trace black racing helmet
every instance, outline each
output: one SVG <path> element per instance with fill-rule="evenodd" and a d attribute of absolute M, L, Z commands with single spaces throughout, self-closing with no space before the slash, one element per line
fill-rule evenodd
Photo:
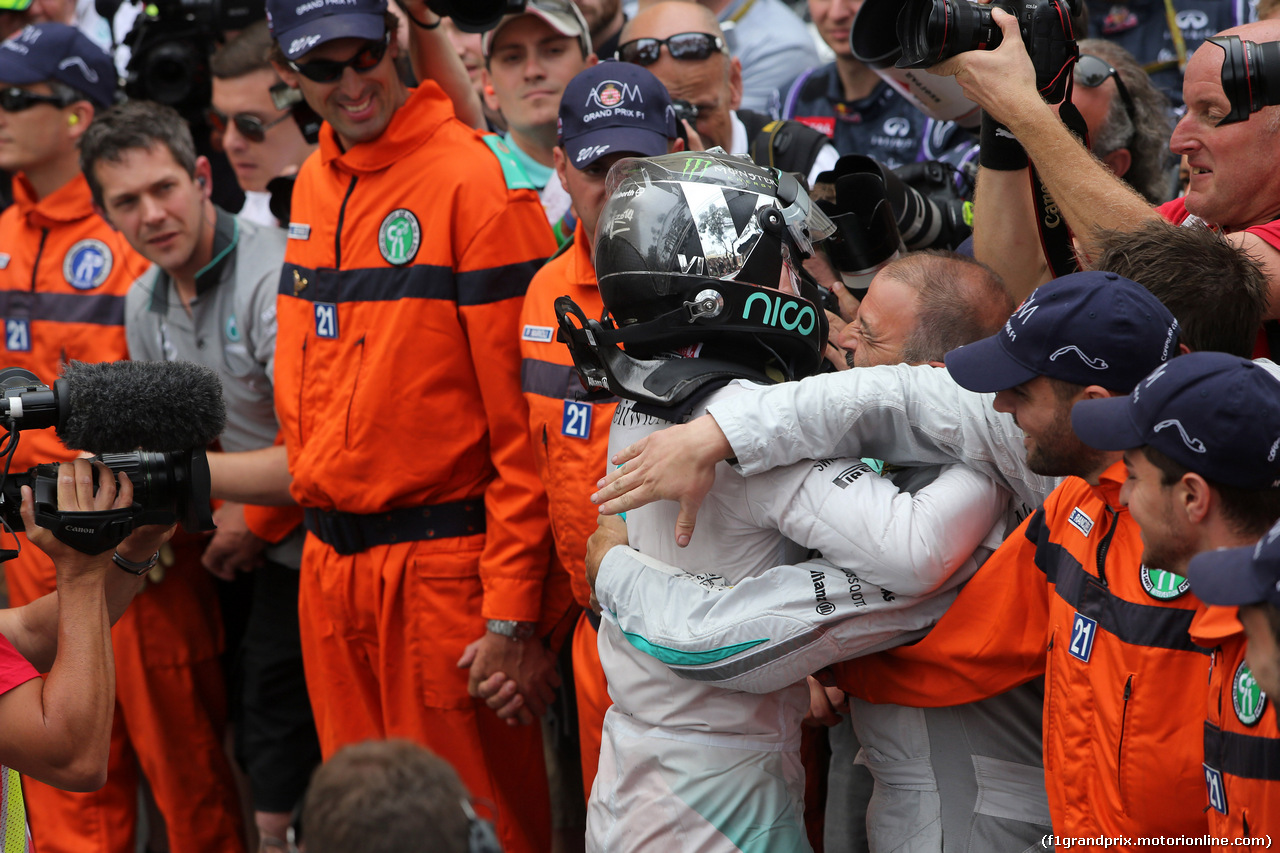
<path fill-rule="evenodd" d="M 754 361 L 769 360 L 791 379 L 811 374 L 821 366 L 828 331 L 817 291 L 800 265 L 815 243 L 833 234 L 835 225 L 810 199 L 796 177 L 714 149 L 623 160 L 614 165 L 607 178 L 609 197 L 598 221 L 595 266 L 602 299 L 628 353 L 640 358 L 698 343 Z"/>

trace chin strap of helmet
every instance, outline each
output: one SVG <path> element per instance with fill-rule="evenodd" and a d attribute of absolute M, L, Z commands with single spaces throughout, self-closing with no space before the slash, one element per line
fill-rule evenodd
<path fill-rule="evenodd" d="M 677 406 L 713 383 L 718 387 L 738 377 L 768 383 L 768 377 L 762 372 L 740 364 L 718 359 L 640 359 L 628 354 L 617 345 L 630 339 L 643 340 L 651 326 L 658 326 L 675 315 L 685 314 L 684 322 L 690 321 L 688 315 L 706 309 L 701 300 L 662 317 L 622 330 L 605 326 L 602 322 L 589 319 L 569 296 L 556 298 L 554 305 L 560 329 L 559 339 L 568 345 L 581 381 L 590 391 L 605 390 L 621 397 L 665 407 Z"/>

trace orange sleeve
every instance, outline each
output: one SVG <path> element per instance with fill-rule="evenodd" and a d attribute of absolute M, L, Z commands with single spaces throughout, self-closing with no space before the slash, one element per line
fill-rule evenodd
<path fill-rule="evenodd" d="M 488 429 L 490 460 L 497 474 L 485 489 L 487 532 L 479 569 L 484 591 L 482 614 L 486 619 L 537 621 L 542 609 L 543 587 L 551 551 L 551 535 L 544 488 L 536 473 L 528 429 L 528 411 L 521 387 L 520 316 L 523 299 L 532 275 L 555 248 L 553 236 L 535 196 L 512 193 L 509 203 L 482 227 L 466 247 L 458 265 L 460 319 L 474 365 Z"/>
<path fill-rule="evenodd" d="M 936 626 L 919 642 L 837 665 L 836 671 L 840 687 L 850 694 L 874 703 L 890 703 L 918 707 L 941 707 L 970 703 L 997 695 L 1045 673 L 1051 589 L 1035 560 L 1038 543 L 1047 541 L 1046 507 L 1042 507 L 1020 525 L 970 580 Z"/>

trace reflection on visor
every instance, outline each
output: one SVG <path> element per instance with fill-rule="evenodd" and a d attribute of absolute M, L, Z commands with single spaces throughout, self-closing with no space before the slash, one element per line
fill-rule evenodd
<path fill-rule="evenodd" d="M 728 155 L 719 148 L 708 152 L 680 152 L 652 158 L 626 158 L 612 166 L 606 180 L 606 190 L 611 197 L 628 194 L 626 190 L 617 193 L 624 183 L 632 182 L 646 190 L 659 183 L 678 184 L 690 208 L 707 258 L 707 274 L 722 278 L 733 274 L 744 263 L 762 232 L 754 216 L 741 235 L 735 228 L 722 191 L 727 188 L 757 195 L 756 210 L 771 206 L 780 210 L 791 238 L 802 252 L 812 255 L 813 245 L 834 233 L 837 227 L 828 216 L 812 202 L 800 183 L 791 175 L 759 166 L 746 158 Z"/>
<path fill-rule="evenodd" d="M 719 186 L 682 182 L 679 186 L 691 211 L 692 219 L 698 234 L 706 264 L 706 275 L 716 278 L 733 278 L 743 267 L 763 232 L 756 215 L 749 217 L 741 234 L 737 229 L 726 201 L 724 188 Z M 772 206 L 769 198 L 757 194 L 755 211 Z"/>

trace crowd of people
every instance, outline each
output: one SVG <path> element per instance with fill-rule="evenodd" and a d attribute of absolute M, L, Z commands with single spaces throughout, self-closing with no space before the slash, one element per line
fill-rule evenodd
<path fill-rule="evenodd" d="M 0 219 L 0 300 L 5 362 L 51 383 L 70 362 L 196 362 L 220 377 L 227 424 L 208 452 L 212 534 L 146 524 L 101 554 L 85 554 L 40 524 L 25 486 L 16 556 L 3 564 L 10 609 L 0 611 L 0 822 L 6 851 L 339 851 L 998 851 L 1175 843 L 1206 851 L 1269 840 L 1280 831 L 1280 723 L 1267 695 L 1280 690 L 1280 325 L 1280 105 L 1235 102 L 1228 71 L 1264 94 L 1275 67 L 1228 68 L 1226 38 L 1280 42 L 1280 23 L 1238 0 L 1088 3 L 1060 26 L 1073 36 L 1060 99 L 1049 95 L 1014 15 L 997 8 L 998 48 L 962 51 L 930 69 L 973 107 L 945 117 L 858 49 L 853 22 L 867 0 L 529 0 L 478 27 L 436 0 L 265 0 L 265 19 L 212 36 L 206 103 L 162 104 L 139 96 L 129 4 L 105 19 L 88 5 L 37 0 L 0 11 L 0 169 L 10 182 Z M 69 450 L 52 429 L 9 434 L 5 477 L 53 461 L 62 512 L 111 513 L 133 505 L 134 482 Z"/>

